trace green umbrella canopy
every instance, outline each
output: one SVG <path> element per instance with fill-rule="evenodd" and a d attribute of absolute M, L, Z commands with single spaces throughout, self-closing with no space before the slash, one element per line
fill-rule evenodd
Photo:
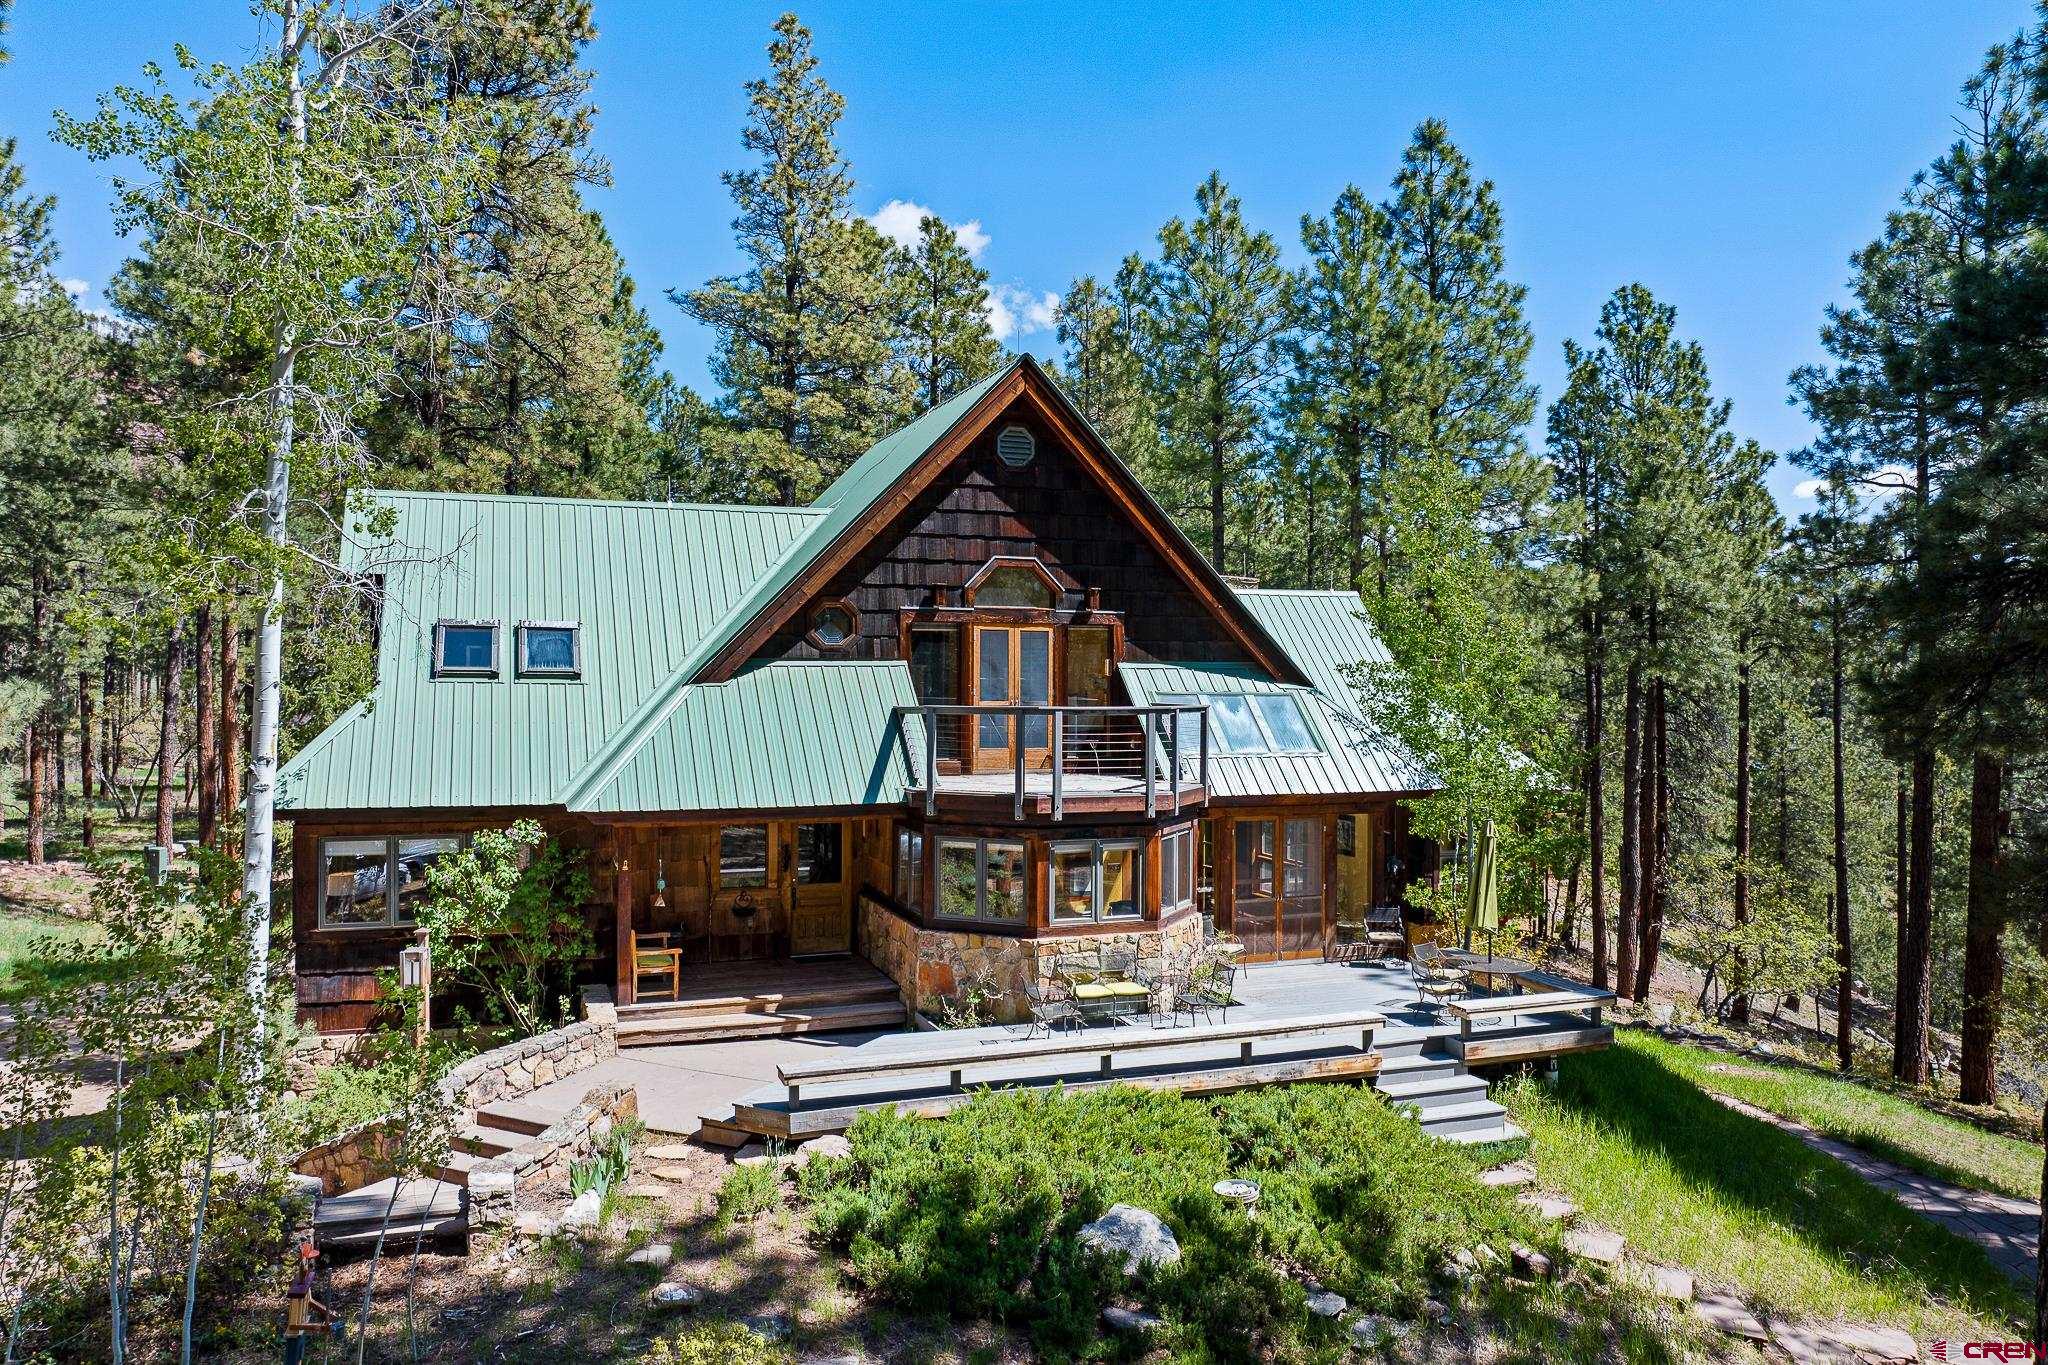
<path fill-rule="evenodd" d="M 1497 846 L 1493 822 L 1489 820 L 1484 826 L 1475 852 L 1473 870 L 1467 892 L 1465 912 L 1465 928 L 1491 934 L 1499 929 Z"/>

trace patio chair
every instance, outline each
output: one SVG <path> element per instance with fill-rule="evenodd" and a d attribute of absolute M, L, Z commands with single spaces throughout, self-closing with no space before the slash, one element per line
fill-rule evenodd
<path fill-rule="evenodd" d="M 1029 981 L 1024 988 L 1030 1015 L 1025 1038 L 1049 1037 L 1053 1031 L 1081 1022 L 1081 1017 L 1075 1006 L 1069 987 L 1056 976 Z"/>
<path fill-rule="evenodd" d="M 671 1000 L 679 999 L 682 947 L 672 945 L 670 933 L 641 933 L 629 930 L 629 950 L 633 965 L 634 992 L 636 997 L 643 997 L 639 982 L 644 976 L 665 977 L 668 983 L 665 991 L 651 991 L 643 994 L 650 996 L 660 994 Z"/>
<path fill-rule="evenodd" d="M 1404 917 L 1400 905 L 1383 903 L 1369 907 L 1364 912 L 1364 928 L 1363 941 L 1368 949 L 1376 949 L 1375 957 L 1383 957 L 1398 951 L 1406 953 L 1407 945 Z"/>
<path fill-rule="evenodd" d="M 1440 1011 L 1444 1005 L 1467 994 L 1467 973 L 1451 964 L 1434 944 L 1423 944 L 1416 947 L 1410 958 L 1410 968 L 1418 995 L 1418 1004 L 1430 1004 Z"/>
<path fill-rule="evenodd" d="M 1240 968 L 1233 956 L 1202 951 L 1194 955 L 1175 987 L 1175 1009 L 1187 1012 L 1191 1025 L 1199 1013 L 1207 1023 L 1220 1014 L 1223 1023 L 1228 1023 L 1228 1008 L 1235 1003 L 1234 991 Z"/>
<path fill-rule="evenodd" d="M 1325 947 L 1324 959 L 1331 962 L 1347 962 L 1356 960 L 1363 954 L 1367 931 L 1365 913 L 1363 908 L 1342 904 L 1338 910 L 1333 932 Z"/>

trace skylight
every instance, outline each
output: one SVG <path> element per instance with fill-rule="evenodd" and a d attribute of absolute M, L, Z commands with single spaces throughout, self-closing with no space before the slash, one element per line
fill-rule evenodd
<path fill-rule="evenodd" d="M 1291 694 L 1256 694 L 1212 693 L 1199 695 L 1162 693 L 1155 700 L 1162 705 L 1206 705 L 1210 714 L 1210 735 L 1217 752 L 1225 756 L 1313 753 L 1321 750 L 1300 708 L 1299 699 Z M 1180 743 L 1184 751 L 1200 741 L 1192 717 L 1183 718 Z"/>

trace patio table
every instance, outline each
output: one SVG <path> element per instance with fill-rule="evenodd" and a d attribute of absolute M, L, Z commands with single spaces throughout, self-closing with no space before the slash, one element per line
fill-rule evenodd
<path fill-rule="evenodd" d="M 1483 976 L 1489 978 L 1489 986 L 1500 977 L 1508 977 L 1512 985 L 1512 993 L 1519 994 L 1521 990 L 1520 977 L 1535 970 L 1534 964 L 1516 959 L 1492 956 L 1461 950 L 1445 950 L 1444 957 L 1448 962 L 1474 976 Z"/>

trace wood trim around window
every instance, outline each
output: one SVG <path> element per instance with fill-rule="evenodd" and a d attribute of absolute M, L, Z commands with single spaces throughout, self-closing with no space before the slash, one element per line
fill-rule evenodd
<path fill-rule="evenodd" d="M 820 651 L 828 653 L 844 653 L 849 651 L 859 642 L 861 616 L 850 597 L 822 598 L 810 606 L 806 621 L 805 641 Z M 818 616 L 834 606 L 846 612 L 849 620 L 849 631 L 845 638 L 835 643 L 824 640 L 817 633 L 815 624 Z"/>

